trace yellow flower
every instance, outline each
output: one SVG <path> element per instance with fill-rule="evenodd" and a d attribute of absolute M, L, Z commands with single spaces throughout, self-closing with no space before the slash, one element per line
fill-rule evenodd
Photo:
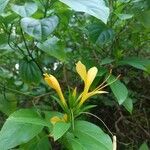
<path fill-rule="evenodd" d="M 63 104 L 64 107 L 67 107 L 67 104 L 62 92 L 61 88 L 58 81 L 57 80 L 53 75 L 48 75 L 47 73 L 43 75 L 46 77 L 44 78 L 48 85 L 52 88 L 56 90 L 56 92 L 57 92 L 62 104 Z"/>
<path fill-rule="evenodd" d="M 52 117 L 50 120 L 50 122 L 54 125 L 58 122 L 67 122 L 68 118 L 67 114 L 64 114 L 62 118 L 61 118 L 57 116 Z"/>
<path fill-rule="evenodd" d="M 104 91 L 101 90 L 103 85 L 102 86 L 98 86 L 97 88 L 90 92 L 89 93 L 89 89 L 95 78 L 98 71 L 99 70 L 95 67 L 90 68 L 87 72 L 85 65 L 83 64 L 79 61 L 76 65 L 76 70 L 77 72 L 80 76 L 84 82 L 84 90 L 80 96 L 79 97 L 80 100 L 79 105 L 80 106 L 89 98 L 94 95 L 99 94 L 106 93 L 108 92 Z"/>

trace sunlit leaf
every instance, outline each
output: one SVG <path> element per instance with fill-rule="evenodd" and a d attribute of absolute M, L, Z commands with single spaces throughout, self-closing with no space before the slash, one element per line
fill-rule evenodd
<path fill-rule="evenodd" d="M 56 16 L 51 16 L 53 17 L 45 18 L 40 20 L 32 18 L 23 18 L 21 21 L 21 25 L 24 32 L 25 32 L 36 39 L 41 41 L 42 40 L 46 39 L 54 30 L 56 27 L 58 23 L 58 17 Z"/>
<path fill-rule="evenodd" d="M 28 2 L 23 5 L 18 5 L 12 4 L 12 7 L 11 7 L 13 11 L 17 13 L 19 15 L 23 17 L 28 17 L 35 13 L 36 12 L 38 8 L 36 4 L 37 3 L 30 2 Z"/>
<path fill-rule="evenodd" d="M 105 23 L 107 23 L 107 22 L 109 15 L 109 9 L 106 5 L 104 0 L 89 0 L 91 1 L 87 0 L 59 0 L 64 3 L 70 7 L 74 10 L 80 12 L 84 12 L 89 14 L 99 19 Z"/>

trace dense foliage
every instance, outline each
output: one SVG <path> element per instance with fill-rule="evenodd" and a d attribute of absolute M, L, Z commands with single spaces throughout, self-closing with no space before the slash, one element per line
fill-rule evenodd
<path fill-rule="evenodd" d="M 109 150 L 113 148 L 112 139 L 113 134 L 117 136 L 117 147 L 122 150 L 127 149 L 132 150 L 136 149 L 145 150 L 149 150 L 150 128 L 150 95 L 149 93 L 150 83 L 150 1 L 149 0 L 0 0 L 0 124 L 1 128 L 0 135 L 0 150 L 5 150 L 13 148 L 20 150 L 36 150 L 41 149 L 45 150 L 54 149 L 85 150 Z M 97 92 L 90 96 L 90 100 L 85 103 L 83 108 L 79 107 L 83 97 L 91 92 L 95 92 L 95 88 L 104 82 L 106 86 L 101 86 L 103 91 L 109 92 L 104 94 Z M 53 85 L 54 81 L 48 74 L 55 76 L 59 82 L 63 95 L 67 100 L 67 104 L 61 103 L 63 99 L 60 95 L 60 87 Z M 96 69 L 88 76 L 87 70 L 90 70 L 94 65 Z M 89 80 L 92 80 L 89 85 L 90 91 L 85 92 Z M 83 76 L 85 68 L 87 74 Z M 48 79 L 44 78 L 45 72 Z M 57 96 L 54 90 L 59 94 Z M 45 81 L 50 85 L 48 86 Z"/>

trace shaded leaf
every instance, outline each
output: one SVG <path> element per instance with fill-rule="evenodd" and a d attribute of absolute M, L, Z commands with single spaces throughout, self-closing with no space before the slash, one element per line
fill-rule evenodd
<path fill-rule="evenodd" d="M 134 57 L 136 58 L 126 58 L 118 62 L 120 63 L 117 64 L 122 65 L 129 65 L 135 67 L 135 68 L 143 70 L 148 72 L 148 68 L 147 68 L 150 64 L 150 60 L 138 58 Z"/>
<path fill-rule="evenodd" d="M 99 45 L 101 45 L 111 41 L 113 39 L 114 35 L 114 34 L 113 30 L 108 28 L 103 24 L 92 24 L 88 26 L 87 27 L 88 33 L 91 40 L 95 43 Z"/>
<path fill-rule="evenodd" d="M 0 111 L 1 111 L 7 115 L 9 115 L 16 110 L 17 105 L 17 101 L 15 95 L 11 94 L 6 94 L 4 95 L 0 94 Z"/>
<path fill-rule="evenodd" d="M 24 59 L 20 61 L 19 66 L 19 72 L 21 77 L 24 82 L 29 83 L 37 83 L 37 85 L 40 81 L 42 77 L 41 74 L 41 72 L 38 67 L 35 63 L 36 62 L 25 60 L 27 59 Z"/>
<path fill-rule="evenodd" d="M 132 114 L 133 106 L 133 102 L 131 98 L 127 98 L 123 103 L 122 105 L 123 105 L 130 114 Z"/>
<path fill-rule="evenodd" d="M 139 150 L 149 150 L 149 148 L 146 142 L 145 142 L 140 146 Z"/>
<path fill-rule="evenodd" d="M 59 40 L 58 38 L 54 37 L 48 39 L 42 43 L 38 43 L 37 46 L 37 47 L 49 55 L 54 57 L 63 62 L 66 61 L 67 58 L 66 53 L 63 46 L 58 42 Z"/>

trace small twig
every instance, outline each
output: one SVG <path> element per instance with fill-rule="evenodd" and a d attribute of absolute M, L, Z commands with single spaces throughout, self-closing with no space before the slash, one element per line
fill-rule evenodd
<path fill-rule="evenodd" d="M 14 50 L 15 50 L 17 49 L 13 47 L 10 42 L 11 35 L 12 27 L 13 29 L 13 24 L 11 24 L 10 31 L 5 32 L 8 34 L 8 45 Z M 27 56 L 26 55 L 22 49 L 17 45 L 19 44 L 15 44 L 17 43 L 11 42 L 16 46 L 14 47 L 18 47 L 17 48 L 21 53 L 23 56 Z"/>
<path fill-rule="evenodd" d="M 49 0 L 47 0 L 45 5 L 44 6 L 44 10 L 45 8 L 44 13 L 44 19 L 47 15 L 47 13 L 49 5 Z"/>
<path fill-rule="evenodd" d="M 4 85 L 0 85 L 0 87 L 5 88 L 5 90 L 6 90 L 19 94 L 26 96 L 31 97 L 33 98 L 34 96 L 23 93 L 20 91 L 9 88 L 5 87 Z"/>
<path fill-rule="evenodd" d="M 20 25 L 20 27 L 21 33 L 24 44 L 26 48 L 28 54 L 32 61 L 36 62 L 35 63 L 38 67 L 42 74 L 44 73 L 42 69 L 38 63 L 33 57 L 31 52 L 30 51 L 26 42 L 26 40 L 24 36 L 23 30 L 22 29 Z"/>
<path fill-rule="evenodd" d="M 103 123 L 103 124 L 108 131 L 111 135 L 113 138 L 114 135 L 113 134 L 107 126 L 102 119 L 95 115 L 89 112 L 81 112 L 81 114 L 85 114 L 90 115 L 96 118 Z"/>

